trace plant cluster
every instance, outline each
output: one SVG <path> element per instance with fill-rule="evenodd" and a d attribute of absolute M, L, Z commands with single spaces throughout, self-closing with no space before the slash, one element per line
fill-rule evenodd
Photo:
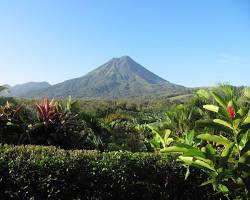
<path fill-rule="evenodd" d="M 241 199 L 249 199 L 250 197 L 250 144 L 250 107 L 239 103 L 239 98 L 235 94 L 233 88 L 229 86 L 223 86 L 221 95 L 215 92 L 211 92 L 215 104 L 209 104 L 203 105 L 203 108 L 213 113 L 214 119 L 198 120 L 196 123 L 195 130 L 188 132 L 184 135 L 185 138 L 181 139 L 172 146 L 163 147 L 161 151 L 163 152 L 179 154 L 178 159 L 180 161 L 187 167 L 186 178 L 190 175 L 190 167 L 194 167 L 200 169 L 207 174 L 207 181 L 201 184 L 202 186 L 211 184 L 216 192 L 224 194 L 226 198 Z"/>
<path fill-rule="evenodd" d="M 88 133 L 92 131 L 88 126 L 86 121 L 79 118 L 76 114 L 72 112 L 75 102 L 73 102 L 70 97 L 66 102 L 59 102 L 54 100 L 50 101 L 45 97 L 42 102 L 36 101 L 35 104 L 36 114 L 29 109 L 23 105 L 13 105 L 8 102 L 3 106 L 0 107 L 0 142 L 10 144 L 28 144 L 47 145 L 51 145 L 67 149 L 78 148 L 83 148 L 87 146 L 86 141 Z"/>

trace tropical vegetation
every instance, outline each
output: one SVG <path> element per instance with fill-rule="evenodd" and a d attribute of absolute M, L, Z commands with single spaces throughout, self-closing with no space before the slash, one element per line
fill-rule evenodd
<path fill-rule="evenodd" d="M 21 196 L 33 199 L 50 198 L 64 199 L 74 192 L 74 199 L 115 199 L 119 193 L 122 199 L 133 199 L 145 194 L 144 199 L 250 199 L 250 89 L 246 87 L 237 88 L 229 85 L 222 85 L 218 87 L 198 90 L 192 95 L 181 101 L 177 99 L 127 100 L 75 100 L 70 97 L 65 100 L 47 99 L 35 100 L 7 98 L 0 98 L 0 152 L 1 156 L 0 169 L 3 173 L 0 178 L 1 192 L 3 198 L 17 198 Z"/>

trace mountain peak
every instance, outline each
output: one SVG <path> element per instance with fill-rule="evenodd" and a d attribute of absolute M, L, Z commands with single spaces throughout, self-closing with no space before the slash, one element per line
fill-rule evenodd
<path fill-rule="evenodd" d="M 153 73 L 148 70 L 128 56 L 126 55 L 118 58 L 113 58 L 110 60 L 84 76 L 66 81 L 62 83 L 54 85 L 49 88 L 42 90 L 38 91 L 35 93 L 31 94 L 32 97 L 36 96 L 47 96 L 51 98 L 64 98 L 70 95 L 77 98 L 124 98 L 154 94 L 161 92 L 166 92 L 179 90 L 183 90 L 184 87 L 173 84 L 165 80 Z"/>
<path fill-rule="evenodd" d="M 132 58 L 127 55 L 123 55 L 125 56 L 117 57 L 112 58 L 112 60 L 132 60 Z"/>
<path fill-rule="evenodd" d="M 131 62 L 135 62 L 132 58 L 126 55 L 125 56 L 117 57 L 112 58 L 109 62 L 121 63 L 124 62 L 122 63 Z"/>
<path fill-rule="evenodd" d="M 132 58 L 126 55 L 119 58 L 121 60 L 133 60 L 134 61 Z"/>

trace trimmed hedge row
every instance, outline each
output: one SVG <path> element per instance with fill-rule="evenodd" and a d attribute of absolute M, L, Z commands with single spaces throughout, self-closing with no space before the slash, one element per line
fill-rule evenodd
<path fill-rule="evenodd" d="M 190 177 L 184 182 L 185 169 L 176 163 L 169 157 L 165 155 L 153 153 L 141 153 L 119 152 L 99 153 L 95 151 L 69 150 L 71 151 L 62 150 L 54 147 L 34 146 L 20 146 L 0 145 L 0 199 L 127 199 L 174 199 L 219 199 L 220 197 L 215 195 L 211 188 L 203 187 L 198 186 L 204 179 L 201 171 L 192 171 Z"/>

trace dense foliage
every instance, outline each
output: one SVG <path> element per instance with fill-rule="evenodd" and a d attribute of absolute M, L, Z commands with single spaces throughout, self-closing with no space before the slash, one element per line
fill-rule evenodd
<path fill-rule="evenodd" d="M 45 98 L 39 101 L 35 101 L 22 99 L 5 98 L 1 98 L 0 117 L 0 142 L 10 144 L 25 144 L 52 145 L 67 149 L 98 149 L 102 151 L 118 150 L 141 151 L 147 151 L 152 150 L 144 138 L 152 135 L 149 130 L 145 132 L 146 128 L 140 129 L 139 126 L 154 122 L 162 118 L 166 110 L 174 105 L 166 100 L 158 103 L 145 101 L 146 102 L 134 103 L 130 101 L 74 101 L 70 98 L 66 100 L 49 100 Z"/>
<path fill-rule="evenodd" d="M 214 119 L 200 120 L 196 121 L 196 132 L 193 131 L 188 133 L 189 140 L 183 141 L 172 146 L 163 148 L 163 152 L 174 152 L 180 154 L 178 160 L 182 161 L 187 167 L 187 177 L 189 174 L 189 165 L 203 170 L 207 175 L 209 179 L 201 185 L 206 185 L 211 184 L 216 192 L 223 193 L 227 198 L 231 197 L 235 199 L 249 199 L 250 183 L 250 124 L 250 108 L 247 101 L 242 104 L 240 97 L 236 95 L 232 87 L 228 86 L 223 86 L 223 95 L 213 92 L 212 95 L 216 103 L 203 105 L 203 108 L 216 114 Z"/>
<path fill-rule="evenodd" d="M 199 185 L 204 179 L 203 175 L 197 170 L 192 170 L 192 174 L 188 181 L 183 181 L 184 177 L 184 173 L 183 168 L 176 164 L 171 157 L 157 153 L 139 153 L 121 152 L 99 153 L 95 151 L 84 151 L 80 150 L 68 151 L 63 150 L 52 147 L 32 146 L 16 146 L 0 145 L 0 170 L 1 174 L 0 185 L 0 199 L 172 199 L 170 200 L 179 199 L 218 199 L 220 196 L 214 194 L 212 190 L 207 187 L 199 187 Z"/>
<path fill-rule="evenodd" d="M 204 186 L 231 199 L 249 199 L 250 192 L 250 89 L 246 87 L 238 88 L 226 85 L 214 88 L 197 90 L 193 95 L 184 100 L 156 100 L 126 101 L 120 100 L 116 101 L 82 100 L 74 101 L 70 97 L 66 100 L 50 100 L 46 98 L 36 101 L 21 99 L 0 99 L 0 143 L 19 145 L 28 144 L 60 147 L 64 149 L 75 149 L 96 150 L 107 153 L 99 154 L 95 153 L 93 160 L 106 158 L 106 156 L 129 155 L 129 158 L 137 159 L 144 163 L 145 155 L 160 158 L 164 165 L 168 165 L 166 169 L 156 163 L 151 165 L 159 176 L 170 171 L 174 174 L 178 168 L 177 178 L 184 176 L 183 183 L 177 183 L 176 187 L 193 182 L 197 186 Z M 148 190 L 147 197 L 153 194 L 159 193 L 160 197 L 170 198 L 168 190 L 164 191 L 161 184 L 158 189 Z M 130 153 L 116 153 L 120 151 L 141 152 L 153 152 L 158 154 Z M 111 178 L 111 185 L 117 183 L 118 187 L 123 187 L 121 182 L 117 182 Z M 86 179 L 87 183 L 96 188 L 97 181 L 95 184 Z M 62 149 L 57 151 L 64 152 L 65 163 L 68 157 Z M 114 169 L 113 173 L 118 175 L 121 171 Z M 113 163 L 112 158 L 108 158 L 107 163 Z M 115 195 L 115 190 L 106 195 Z M 133 175 L 129 174 L 129 180 L 133 180 Z M 169 158 L 177 158 L 173 163 Z M 149 180 L 147 186 L 155 181 Z M 143 165 L 142 171 L 148 167 Z M 129 163 L 123 163 L 128 167 Z M 163 181 L 162 177 L 157 181 Z M 23 159 L 25 164 L 27 159 Z M 184 172 L 181 176 L 179 172 Z"/>

